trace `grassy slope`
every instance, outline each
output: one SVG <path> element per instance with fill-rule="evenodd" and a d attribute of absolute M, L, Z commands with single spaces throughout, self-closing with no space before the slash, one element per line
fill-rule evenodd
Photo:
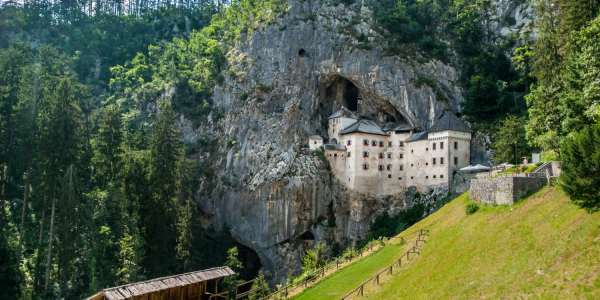
<path fill-rule="evenodd" d="M 399 243 L 393 243 L 368 257 L 358 261 L 347 267 L 331 275 L 326 279 L 315 286 L 306 290 L 294 299 L 338 299 L 346 293 L 361 283 L 364 279 L 374 275 L 379 270 L 392 263 L 394 259 L 399 257 L 398 253 L 401 253 L 406 246 Z"/>
<path fill-rule="evenodd" d="M 552 299 L 600 299 L 600 213 L 589 214 L 570 203 L 566 195 L 554 188 L 546 188 L 512 207 L 484 207 L 473 215 L 467 216 L 464 209 L 468 199 L 463 195 L 401 234 L 410 242 L 416 231 L 421 228 L 431 228 L 431 234 L 422 254 L 376 290 L 372 288 L 366 296 L 371 299 L 470 299 L 478 298 L 497 299 L 535 298 Z M 340 289 L 336 296 L 352 288 L 332 284 L 335 275 L 311 289 L 322 293 L 305 293 L 303 299 L 339 299 L 325 293 L 326 289 L 321 285 Z M 351 271 L 357 264 L 343 270 L 347 275 L 337 278 L 338 282 L 348 281 L 361 282 L 369 276 L 365 273 Z M 366 258 L 361 264 L 369 264 L 371 258 Z"/>

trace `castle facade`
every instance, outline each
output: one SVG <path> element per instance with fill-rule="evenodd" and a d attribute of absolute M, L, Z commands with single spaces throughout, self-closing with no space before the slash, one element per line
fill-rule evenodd
<path fill-rule="evenodd" d="M 470 150 L 471 132 L 467 125 L 451 112 L 445 112 L 435 120 L 433 126 L 427 130 L 420 130 L 407 124 L 388 124 L 381 126 L 375 121 L 358 117 L 348 110 L 343 108 L 330 116 L 328 122 L 328 142 L 324 143 L 318 136 L 311 136 L 309 143 L 312 150 L 322 147 L 334 175 L 350 189 L 362 193 L 380 195 L 390 195 L 402 192 L 409 187 L 414 186 L 421 191 L 437 186 L 450 186 L 454 172 L 470 164 Z"/>

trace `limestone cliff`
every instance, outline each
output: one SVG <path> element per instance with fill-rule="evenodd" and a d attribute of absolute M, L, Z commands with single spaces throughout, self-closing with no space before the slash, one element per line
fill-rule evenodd
<path fill-rule="evenodd" d="M 415 55 L 410 57 L 390 56 L 384 49 L 383 41 L 370 25 L 371 11 L 359 3 L 350 6 L 325 4 L 319 0 L 288 0 L 288 11 L 272 24 L 266 25 L 247 37 L 227 54 L 229 69 L 222 84 L 215 89 L 213 101 L 222 115 L 207 126 L 195 129 L 185 125 L 187 143 L 196 143 L 199 136 L 207 134 L 218 137 L 212 151 L 198 154 L 215 173 L 199 187 L 198 196 L 207 225 L 229 230 L 236 240 L 256 251 L 267 274 L 276 281 L 298 271 L 304 248 L 315 240 L 342 244 L 364 237 L 370 221 L 384 211 L 396 211 L 411 205 L 415 198 L 413 191 L 391 197 L 377 198 L 350 192 L 335 182 L 323 160 L 303 149 L 309 135 L 318 134 L 326 136 L 326 117 L 341 105 L 351 106 L 360 105 L 362 113 L 384 120 L 406 121 L 425 130 L 430 126 L 433 119 L 447 109 L 457 112 L 463 99 L 456 70 L 451 66 Z M 434 191 L 434 196 L 445 195 L 446 190 Z"/>

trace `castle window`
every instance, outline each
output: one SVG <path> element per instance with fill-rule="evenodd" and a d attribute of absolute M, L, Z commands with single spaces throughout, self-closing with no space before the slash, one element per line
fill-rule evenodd
<path fill-rule="evenodd" d="M 384 153 L 379 153 L 379 158 L 382 159 L 384 158 Z"/>
<path fill-rule="evenodd" d="M 454 165 L 458 165 L 458 157 L 454 157 Z"/>
<path fill-rule="evenodd" d="M 383 141 L 379 141 L 379 147 L 384 147 L 384 142 Z"/>
<path fill-rule="evenodd" d="M 429 176 L 425 176 L 425 179 L 429 179 Z"/>
<path fill-rule="evenodd" d="M 350 140 L 348 140 L 347 143 L 348 146 L 351 146 L 352 145 L 352 141 Z"/>
<path fill-rule="evenodd" d="M 444 148 L 444 142 L 440 142 L 440 149 L 443 150 Z"/>
<path fill-rule="evenodd" d="M 392 170 L 392 165 L 390 164 L 388 165 L 387 166 L 387 170 L 390 171 Z"/>
<path fill-rule="evenodd" d="M 403 171 L 403 165 L 400 165 L 400 171 Z"/>
<path fill-rule="evenodd" d="M 369 169 L 369 165 L 367 164 L 363 164 L 363 168 L 364 170 L 368 170 Z"/>
<path fill-rule="evenodd" d="M 433 143 L 433 146 L 432 148 L 435 152 L 436 148 L 436 143 Z"/>
<path fill-rule="evenodd" d="M 338 155 L 337 152 L 336 154 L 335 152 L 334 157 L 336 157 L 337 159 Z"/>
<path fill-rule="evenodd" d="M 373 140 L 371 143 L 372 146 L 377 146 L 377 141 Z"/>
<path fill-rule="evenodd" d="M 426 162 L 426 166 L 430 165 L 428 164 L 430 163 Z"/>
<path fill-rule="evenodd" d="M 434 165 L 436 165 L 436 158 L 433 158 L 432 163 Z"/>
<path fill-rule="evenodd" d="M 412 176 L 411 176 L 410 180 L 411 178 L 411 180 L 415 178 Z"/>
<path fill-rule="evenodd" d="M 435 175 L 433 175 L 434 180 L 436 178 L 438 177 Z"/>
<path fill-rule="evenodd" d="M 391 147 L 392 147 L 393 143 L 390 141 L 389 143 L 388 141 L 388 146 Z"/>
<path fill-rule="evenodd" d="M 404 147 L 404 142 L 401 141 L 399 144 L 400 147 Z"/>
<path fill-rule="evenodd" d="M 400 157 L 400 159 L 403 159 L 403 154 L 401 152 Z"/>
<path fill-rule="evenodd" d="M 454 144 L 454 149 L 457 150 L 458 148 L 458 142 L 455 141 Z"/>
<path fill-rule="evenodd" d="M 392 153 L 388 153 L 387 156 L 388 159 L 391 159 L 392 157 Z"/>
<path fill-rule="evenodd" d="M 440 164 L 443 165 L 444 163 L 444 158 L 442 157 L 440 157 Z"/>
<path fill-rule="evenodd" d="M 350 158 L 351 156 L 351 152 L 347 152 L 347 157 Z"/>
<path fill-rule="evenodd" d="M 429 151 L 429 149 L 430 148 L 426 147 L 426 151 Z"/>
<path fill-rule="evenodd" d="M 411 153 L 414 153 L 414 151 L 415 150 L 411 149 Z"/>
<path fill-rule="evenodd" d="M 369 141 L 365 139 L 366 140 L 363 140 L 364 147 L 365 146 L 369 146 Z"/>
<path fill-rule="evenodd" d="M 368 158 L 369 156 L 369 154 L 366 150 L 364 153 L 363 151 L 363 156 L 364 158 Z"/>
<path fill-rule="evenodd" d="M 388 174 L 388 178 L 391 179 L 392 177 L 392 175 L 390 174 Z"/>
<path fill-rule="evenodd" d="M 378 168 L 379 171 L 383 171 L 384 169 L 383 165 L 379 165 Z"/>
<path fill-rule="evenodd" d="M 414 165 L 412 162 L 410 166 L 413 167 Z"/>
<path fill-rule="evenodd" d="M 403 178 L 402 177 L 398 177 L 398 180 L 402 180 Z"/>
<path fill-rule="evenodd" d="M 444 175 L 440 175 L 440 178 L 444 178 Z"/>

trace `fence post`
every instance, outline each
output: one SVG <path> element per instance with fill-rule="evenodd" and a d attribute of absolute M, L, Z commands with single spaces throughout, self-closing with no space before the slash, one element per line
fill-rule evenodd
<path fill-rule="evenodd" d="M 360 291 L 359 289 L 360 296 L 364 296 L 364 292 L 363 291 L 364 285 L 361 285 L 360 287 Z"/>

